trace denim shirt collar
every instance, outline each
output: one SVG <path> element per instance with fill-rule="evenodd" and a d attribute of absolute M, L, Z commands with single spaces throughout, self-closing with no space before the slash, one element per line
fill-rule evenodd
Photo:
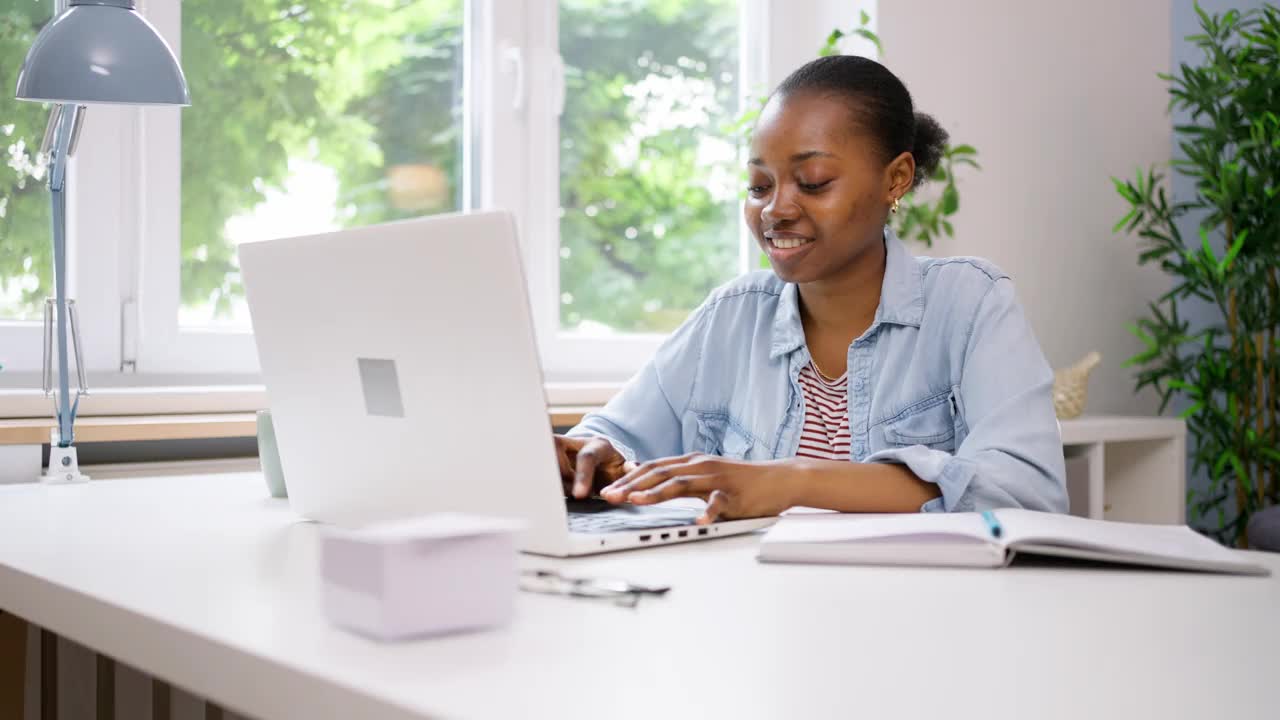
<path fill-rule="evenodd" d="M 920 327 L 923 309 L 923 281 L 918 264 L 892 230 L 887 227 L 883 230 L 886 249 L 886 264 L 879 305 L 872 325 L 866 333 L 870 333 L 883 323 Z M 770 349 L 771 360 L 787 355 L 804 346 L 805 340 L 800 312 L 798 286 L 793 283 L 786 283 L 781 294 L 773 325 L 773 339 Z"/>

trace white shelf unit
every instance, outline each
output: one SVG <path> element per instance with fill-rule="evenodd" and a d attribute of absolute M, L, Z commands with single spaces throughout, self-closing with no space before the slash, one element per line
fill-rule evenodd
<path fill-rule="evenodd" d="M 1084 416 L 1060 422 L 1066 460 L 1071 514 L 1098 519 L 1169 524 L 1186 523 L 1186 425 L 1181 419 L 1156 417 Z"/>

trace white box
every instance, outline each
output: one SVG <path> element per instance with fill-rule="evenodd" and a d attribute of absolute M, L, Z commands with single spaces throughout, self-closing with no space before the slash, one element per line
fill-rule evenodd
<path fill-rule="evenodd" d="M 455 514 L 436 514 L 415 519 L 381 524 L 355 530 L 324 526 L 321 536 L 322 601 L 325 614 L 334 624 L 374 638 L 389 640 L 497 626 L 511 621 L 518 584 L 516 536 L 522 525 L 509 519 Z"/>

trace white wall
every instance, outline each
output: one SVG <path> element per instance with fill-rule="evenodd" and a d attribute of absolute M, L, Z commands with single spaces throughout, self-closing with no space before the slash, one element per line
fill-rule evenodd
<path fill-rule="evenodd" d="M 1108 178 L 1132 175 L 1135 167 L 1168 162 L 1172 148 L 1165 87 L 1155 74 L 1170 69 L 1170 0 L 1048 2 L 1044 0 L 879 0 L 877 22 L 886 65 L 905 81 L 919 109 L 935 115 L 956 141 L 976 145 L 983 170 L 963 175 L 955 239 L 938 243 L 933 254 L 986 256 L 1013 276 L 1026 310 L 1051 364 L 1058 368 L 1097 348 L 1105 361 L 1091 378 L 1088 412 L 1152 414 L 1158 405 L 1152 394 L 1133 395 L 1133 371 L 1119 365 L 1140 348 L 1124 328 L 1170 285 L 1158 269 L 1137 267 L 1137 243 L 1110 230 L 1125 211 Z"/>
<path fill-rule="evenodd" d="M 766 0 L 739 0 L 750 7 L 765 8 L 766 35 L 768 39 L 764 53 L 768 84 L 770 90 L 778 84 L 791 72 L 804 63 L 814 59 L 831 31 L 836 28 L 845 32 L 859 26 L 859 11 L 866 10 L 872 18 L 868 28 L 874 32 L 877 28 L 875 14 L 876 0 Z M 873 56 L 874 46 L 866 40 L 853 36 L 847 36 L 841 41 L 840 48 L 843 53 Z M 880 0 L 882 4 L 894 0 Z"/>

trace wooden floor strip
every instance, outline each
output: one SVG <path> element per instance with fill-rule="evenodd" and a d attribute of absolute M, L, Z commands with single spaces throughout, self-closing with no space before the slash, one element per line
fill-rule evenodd
<path fill-rule="evenodd" d="M 116 713 L 115 700 L 115 662 L 109 657 L 102 655 L 96 655 L 96 675 L 95 680 L 97 700 L 96 720 L 115 720 Z"/>
<path fill-rule="evenodd" d="M 171 693 L 170 686 L 159 679 L 152 678 L 152 720 L 171 720 L 171 701 L 172 697 Z"/>
<path fill-rule="evenodd" d="M 0 718 L 22 718 L 25 704 L 27 644 L 28 633 L 27 624 L 16 616 L 0 611 Z"/>
<path fill-rule="evenodd" d="M 40 716 L 42 720 L 58 720 L 58 662 L 57 635 L 48 630 L 40 629 L 40 643 L 41 647 L 40 656 L 41 673 L 40 678 Z"/>

